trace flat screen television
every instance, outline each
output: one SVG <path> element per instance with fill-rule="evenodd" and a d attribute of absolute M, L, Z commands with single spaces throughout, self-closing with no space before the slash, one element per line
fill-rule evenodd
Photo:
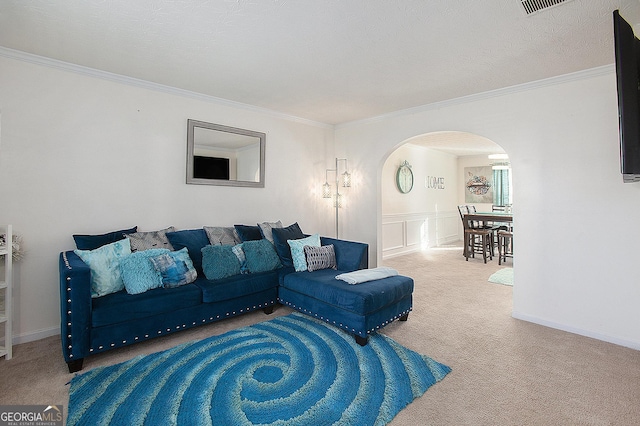
<path fill-rule="evenodd" d="M 229 170 L 229 159 L 227 158 L 199 156 L 194 156 L 194 178 L 215 179 L 228 180 L 230 179 Z"/>
<path fill-rule="evenodd" d="M 640 182 L 640 74 L 639 70 L 640 60 L 640 42 L 635 36 L 632 27 L 620 15 L 616 9 L 613 13 L 615 56 L 619 120 L 620 156 L 621 170 L 624 182 Z"/>

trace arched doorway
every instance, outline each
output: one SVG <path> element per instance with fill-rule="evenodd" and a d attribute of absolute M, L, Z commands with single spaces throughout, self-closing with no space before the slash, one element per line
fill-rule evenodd
<path fill-rule="evenodd" d="M 381 250 L 381 260 L 433 247 L 453 244 L 461 240 L 463 234 L 460 217 L 457 206 L 461 204 L 474 204 L 479 211 L 491 211 L 499 189 L 501 204 L 510 203 L 512 191 L 510 165 L 508 159 L 491 159 L 490 155 L 506 155 L 505 151 L 496 143 L 479 135 L 457 131 L 441 131 L 416 136 L 400 142 L 388 155 L 382 166 L 381 179 L 381 232 L 379 243 Z M 486 174 L 492 185 L 483 196 L 470 197 L 465 185 L 465 170 L 477 170 Z M 493 185 L 494 172 L 495 168 L 502 168 L 506 172 L 497 174 L 507 177 L 507 182 L 500 182 L 500 189 Z M 412 185 L 409 189 L 406 182 L 399 181 L 403 172 L 413 176 Z"/>

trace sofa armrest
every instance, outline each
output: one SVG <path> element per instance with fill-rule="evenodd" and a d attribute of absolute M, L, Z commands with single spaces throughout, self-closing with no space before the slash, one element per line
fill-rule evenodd
<path fill-rule="evenodd" d="M 343 240 L 325 237 L 321 237 L 321 245 L 329 245 L 333 244 L 336 257 L 337 269 L 341 271 L 348 272 L 368 268 L 368 244 L 364 243 Z"/>
<path fill-rule="evenodd" d="M 92 310 L 91 287 L 91 274 L 89 266 L 85 263 L 72 251 L 61 252 L 59 258 L 61 331 L 62 351 L 67 364 L 82 359 L 89 354 Z"/>

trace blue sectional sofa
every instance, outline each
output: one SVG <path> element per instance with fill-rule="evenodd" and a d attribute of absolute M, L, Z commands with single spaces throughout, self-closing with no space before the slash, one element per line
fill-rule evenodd
<path fill-rule="evenodd" d="M 368 268 L 368 244 L 321 237 L 321 246 L 331 246 L 335 254 L 336 269 L 328 269 L 297 271 L 286 243 L 292 237 L 299 237 L 301 233 L 296 223 L 296 232 L 275 232 L 271 240 L 280 260 L 277 268 L 254 273 L 239 273 L 217 279 L 208 279 L 204 271 L 207 267 L 202 248 L 212 243 L 201 230 L 177 231 L 169 234 L 174 250 L 187 249 L 197 273 L 196 281 L 174 287 L 158 287 L 132 295 L 125 289 L 96 297 L 93 293 L 92 269 L 81 257 L 86 251 L 62 251 L 59 258 L 62 352 L 71 373 L 82 369 L 83 359 L 87 356 L 260 309 L 269 315 L 278 302 L 331 323 L 353 334 L 359 344 L 366 344 L 368 335 L 396 319 L 405 320 L 411 308 L 412 278 L 397 276 L 352 286 L 335 279 L 337 274 Z"/>

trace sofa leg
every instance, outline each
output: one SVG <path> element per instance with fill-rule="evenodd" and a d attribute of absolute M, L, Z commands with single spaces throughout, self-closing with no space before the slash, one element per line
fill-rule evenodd
<path fill-rule="evenodd" d="M 83 366 L 83 359 L 81 358 L 82 359 L 78 359 L 71 361 L 67 362 L 68 365 L 69 373 L 74 373 L 81 370 Z"/>
<path fill-rule="evenodd" d="M 406 313 L 408 314 L 402 315 L 399 319 L 399 321 L 407 321 L 408 319 L 408 315 L 410 314 Z"/>
<path fill-rule="evenodd" d="M 272 314 L 274 310 L 274 305 L 273 305 L 263 308 L 264 313 L 268 315 Z"/>
<path fill-rule="evenodd" d="M 368 341 L 368 336 L 366 337 L 362 337 L 358 335 L 354 335 L 356 343 L 360 345 L 360 346 L 364 346 L 367 345 Z"/>

